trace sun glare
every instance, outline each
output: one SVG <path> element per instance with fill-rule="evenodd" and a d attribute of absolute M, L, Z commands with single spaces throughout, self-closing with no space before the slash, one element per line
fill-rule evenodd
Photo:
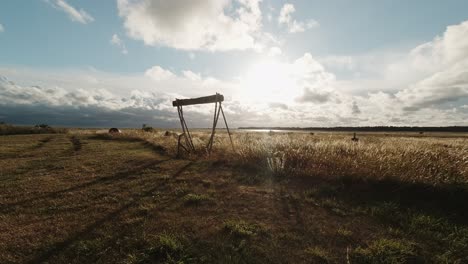
<path fill-rule="evenodd" d="M 252 101 L 267 102 L 286 102 L 292 100 L 295 96 L 294 92 L 296 85 L 294 80 L 291 75 L 291 69 L 285 64 L 275 61 L 262 61 L 251 66 L 243 79 L 243 96 Z"/>

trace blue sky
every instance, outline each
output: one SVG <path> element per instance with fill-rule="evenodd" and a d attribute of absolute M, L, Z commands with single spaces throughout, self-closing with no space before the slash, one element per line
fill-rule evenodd
<path fill-rule="evenodd" d="M 173 111 L 167 104 L 173 97 L 202 96 L 217 91 L 225 93 L 232 103 L 226 107 L 237 125 L 411 125 L 416 121 L 421 125 L 466 125 L 468 107 L 466 73 L 463 69 L 468 57 L 467 20 L 468 2 L 462 0 L 440 1 L 348 1 L 198 0 L 190 1 L 110 0 L 100 1 L 78 0 L 32 0 L 28 1 L 1 1 L 0 6 L 0 72 L 5 84 L 0 87 L 0 121 L 27 123 L 18 109 L 37 109 L 37 118 L 53 124 L 55 116 L 49 113 L 66 109 L 70 116 L 57 125 L 73 125 L 73 109 L 77 109 L 76 116 L 89 111 L 89 126 L 106 124 L 92 114 L 92 107 L 116 112 L 116 119 L 108 118 L 110 123 L 120 122 L 117 116 L 147 110 L 143 116 L 156 125 L 171 126 Z M 208 118 L 208 109 L 193 110 L 193 116 L 202 125 Z M 55 89 L 54 101 L 35 89 L 36 84 L 42 89 Z M 58 95 L 75 96 L 80 100 L 68 102 Z M 134 126 L 145 120 L 140 118 L 126 125 Z M 29 101 L 17 98 L 20 94 L 28 94 Z M 381 109 L 387 103 L 391 109 Z M 454 83 L 453 76 L 461 79 Z"/>

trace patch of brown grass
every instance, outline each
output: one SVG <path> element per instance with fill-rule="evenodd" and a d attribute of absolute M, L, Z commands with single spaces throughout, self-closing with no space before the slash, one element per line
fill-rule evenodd
<path fill-rule="evenodd" d="M 234 133 L 236 148 L 232 149 L 226 134 L 218 133 L 211 156 L 202 149 L 209 135 L 204 131 L 194 131 L 198 151 L 175 160 L 177 139 L 166 137 L 164 131 L 145 132 L 127 129 L 117 136 L 81 130 L 68 135 L 33 135 L 0 137 L 0 262 L 4 263 L 97 263 L 287 263 L 317 262 L 345 263 L 347 259 L 367 261 L 422 260 L 427 262 L 464 263 L 466 259 L 468 225 L 464 204 L 468 196 L 466 188 L 466 138 L 412 138 L 372 135 L 360 136 L 359 143 L 351 142 L 349 135 L 333 134 L 268 134 Z"/>

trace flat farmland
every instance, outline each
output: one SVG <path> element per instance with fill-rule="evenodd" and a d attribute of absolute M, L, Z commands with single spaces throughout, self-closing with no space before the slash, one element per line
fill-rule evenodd
<path fill-rule="evenodd" d="M 197 152 L 176 157 L 178 139 L 161 131 L 145 132 L 127 129 L 118 135 L 101 134 L 88 130 L 73 130 L 66 134 L 11 135 L 0 137 L 0 263 L 317 263 L 468 263 L 468 137 L 462 134 L 358 134 L 359 141 L 351 141 L 351 133 L 266 133 L 234 132 L 234 149 L 224 132 L 217 134 L 212 153 L 208 155 L 203 148 L 210 135 L 205 131 L 193 131 Z"/>

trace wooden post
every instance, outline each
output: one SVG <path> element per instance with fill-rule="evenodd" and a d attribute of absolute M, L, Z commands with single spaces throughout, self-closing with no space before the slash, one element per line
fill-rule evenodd
<path fill-rule="evenodd" d="M 234 151 L 234 146 L 230 131 L 228 126 L 224 112 L 220 104 L 221 113 L 222 113 L 225 124 L 229 137 L 231 144 L 231 145 Z"/>

